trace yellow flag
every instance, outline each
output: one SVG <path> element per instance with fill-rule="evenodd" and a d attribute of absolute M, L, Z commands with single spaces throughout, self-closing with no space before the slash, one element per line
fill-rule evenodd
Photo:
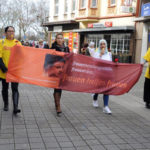
<path fill-rule="evenodd" d="M 150 47 L 147 52 L 143 58 L 147 61 L 150 62 Z"/>

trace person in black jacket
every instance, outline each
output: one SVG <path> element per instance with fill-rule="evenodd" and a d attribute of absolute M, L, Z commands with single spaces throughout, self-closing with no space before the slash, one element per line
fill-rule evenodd
<path fill-rule="evenodd" d="M 69 53 L 69 47 L 65 46 L 64 42 L 63 33 L 57 33 L 55 41 L 52 45 L 51 49 L 55 49 L 57 51 Z M 62 111 L 61 112 L 60 102 L 62 91 L 61 89 L 54 89 L 54 95 L 53 93 L 55 105 L 57 114 L 59 117 L 61 115 Z"/>
<path fill-rule="evenodd" d="M 50 49 L 49 48 L 49 46 L 47 42 L 44 44 L 43 40 L 41 38 L 38 43 L 35 47 L 36 48 Z"/>

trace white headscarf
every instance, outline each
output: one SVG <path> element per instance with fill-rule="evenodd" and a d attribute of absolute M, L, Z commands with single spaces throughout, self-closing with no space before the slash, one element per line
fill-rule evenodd
<path fill-rule="evenodd" d="M 89 47 L 88 48 L 91 56 L 93 57 L 95 53 L 95 48 L 91 48 L 90 46 L 94 46 L 95 44 L 95 43 L 91 41 L 89 44 Z"/>
<path fill-rule="evenodd" d="M 107 45 L 107 41 L 105 39 L 101 39 L 99 42 L 99 45 L 98 52 L 101 53 L 101 48 L 100 47 L 101 43 L 105 43 L 106 47 L 105 48 L 105 53 L 109 52 L 108 51 Z"/>
<path fill-rule="evenodd" d="M 92 46 L 96 45 L 95 44 L 95 43 L 91 41 L 89 44 L 89 47 Z"/>

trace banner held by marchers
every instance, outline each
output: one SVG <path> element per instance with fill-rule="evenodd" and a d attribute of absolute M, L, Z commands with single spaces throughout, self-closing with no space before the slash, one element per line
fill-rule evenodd
<path fill-rule="evenodd" d="M 77 92 L 98 93 L 113 95 L 120 95 L 125 93 L 129 91 L 134 85 L 138 80 L 142 72 L 143 65 L 139 64 L 135 64 L 117 63 L 107 61 L 94 58 L 77 54 L 69 53 L 58 52 L 54 50 L 42 49 L 36 49 L 36 48 L 20 46 L 16 45 L 11 50 L 11 54 L 9 63 L 8 68 L 7 78 L 6 78 L 8 82 L 18 82 L 38 85 L 41 86 L 53 88 L 59 88 L 65 90 Z"/>

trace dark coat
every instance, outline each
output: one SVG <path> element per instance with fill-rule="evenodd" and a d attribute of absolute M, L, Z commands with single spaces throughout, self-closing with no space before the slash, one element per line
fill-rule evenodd
<path fill-rule="evenodd" d="M 44 48 L 43 46 L 44 49 L 49 49 L 49 48 L 48 44 L 44 44 Z M 36 45 L 35 48 L 39 48 L 39 45 Z"/>
<path fill-rule="evenodd" d="M 55 42 L 51 45 L 53 46 L 49 49 L 55 49 L 57 51 L 64 52 L 68 52 L 69 54 L 69 47 L 64 45 L 65 46 L 61 47 L 58 45 L 57 46 L 57 42 Z"/>

